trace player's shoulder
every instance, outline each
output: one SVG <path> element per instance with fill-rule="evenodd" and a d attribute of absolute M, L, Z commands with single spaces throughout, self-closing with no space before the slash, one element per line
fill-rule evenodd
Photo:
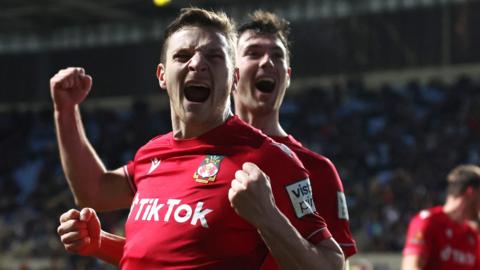
<path fill-rule="evenodd" d="M 159 145 L 168 144 L 170 139 L 172 138 L 172 132 L 168 132 L 170 133 L 160 134 L 158 135 L 149 140 L 147 143 L 142 146 L 142 147 L 146 147 L 154 145 Z"/>
<path fill-rule="evenodd" d="M 300 142 L 293 137 L 291 134 L 286 137 L 274 137 L 274 140 L 282 143 L 289 147 L 299 157 L 302 162 L 306 165 L 310 163 L 315 165 L 315 167 L 319 167 L 334 168 L 334 164 L 326 157 L 306 147 Z"/>
<path fill-rule="evenodd" d="M 254 156 L 253 160 L 255 160 L 259 164 L 265 165 L 269 168 L 285 172 L 292 171 L 302 171 L 306 176 L 306 170 L 302 163 L 295 153 L 287 146 L 281 143 L 279 143 L 268 137 L 263 140 L 261 147 L 253 154 Z"/>
<path fill-rule="evenodd" d="M 412 223 L 416 223 L 429 224 L 433 222 L 444 219 L 445 215 L 443 211 L 441 206 L 437 206 L 430 208 L 421 210 L 416 214 L 412 220 Z"/>
<path fill-rule="evenodd" d="M 265 137 L 262 142 L 261 150 L 264 152 L 270 153 L 270 155 L 274 158 L 283 158 L 281 157 L 297 158 L 297 156 L 293 150 L 285 144 L 280 142 L 278 142 L 273 139 L 269 137 Z"/>
<path fill-rule="evenodd" d="M 152 151 L 152 149 L 158 149 L 162 147 L 166 147 L 171 144 L 170 143 L 170 138 L 172 138 L 172 132 L 168 132 L 170 133 L 162 134 L 158 135 L 151 139 L 137 150 L 137 156 L 142 154 L 143 153 Z"/>
<path fill-rule="evenodd" d="M 265 134 L 258 129 L 241 120 L 238 116 L 234 116 L 226 122 L 223 132 L 228 132 L 228 134 L 224 134 L 226 142 L 230 145 L 242 145 L 255 148 L 259 148 L 268 138 Z"/>

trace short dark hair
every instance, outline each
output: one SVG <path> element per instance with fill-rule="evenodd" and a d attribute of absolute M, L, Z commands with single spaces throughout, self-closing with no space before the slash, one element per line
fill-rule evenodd
<path fill-rule="evenodd" d="M 180 13 L 174 21 L 169 24 L 164 33 L 163 43 L 161 53 L 160 61 L 166 65 L 166 54 L 168 42 L 171 35 L 185 27 L 192 26 L 205 27 L 209 27 L 219 32 L 225 36 L 229 45 L 228 52 L 233 64 L 235 63 L 235 51 L 237 40 L 237 35 L 234 22 L 223 12 L 219 11 L 211 11 L 194 7 L 187 8 L 182 8 Z"/>
<path fill-rule="evenodd" d="M 466 191 L 468 187 L 473 187 L 477 188 L 480 187 L 480 167 L 474 165 L 468 164 L 466 165 L 460 165 L 456 167 L 448 174 L 447 179 L 448 184 L 447 191 L 448 195 L 456 196 L 460 196 Z"/>
<path fill-rule="evenodd" d="M 287 60 L 289 61 L 291 56 L 290 47 L 290 42 L 288 38 L 290 31 L 290 25 L 289 21 L 279 17 L 273 13 L 266 11 L 260 10 L 256 10 L 248 16 L 249 20 L 238 27 L 237 31 L 239 37 L 244 33 L 248 31 L 252 31 L 258 34 L 269 35 L 276 35 L 280 40 L 285 47 L 287 55 Z"/>

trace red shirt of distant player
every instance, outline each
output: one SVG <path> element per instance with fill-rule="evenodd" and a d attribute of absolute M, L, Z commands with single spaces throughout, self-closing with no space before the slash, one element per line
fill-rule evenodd
<path fill-rule="evenodd" d="M 313 192 L 314 201 L 318 214 L 324 218 L 333 237 L 339 244 L 347 258 L 353 255 L 357 252 L 356 244 L 352 236 L 349 225 L 349 218 L 347 205 L 342 182 L 334 165 L 329 159 L 310 150 L 302 146 L 303 145 L 290 135 L 285 137 L 272 136 L 272 139 L 287 146 L 295 152 L 309 174 Z"/>
<path fill-rule="evenodd" d="M 403 255 L 417 255 L 423 257 L 426 261 L 426 265 L 424 269 L 441 270 L 467 270 L 480 269 L 479 259 L 477 257 L 479 245 L 476 233 L 468 224 L 455 222 L 447 215 L 443 211 L 442 205 L 419 212 L 411 221 L 409 227 L 405 246 L 403 251 Z"/>
<path fill-rule="evenodd" d="M 126 243 L 120 264 L 123 269 L 258 269 L 266 257 L 268 250 L 254 227 L 237 215 L 230 205 L 228 198 L 228 191 L 235 173 L 247 161 L 255 163 L 269 176 L 276 204 L 303 236 L 315 244 L 331 236 L 322 218 L 314 213 L 315 207 L 312 201 L 311 188 L 306 172 L 294 154 L 235 117 L 233 117 L 224 124 L 197 138 L 184 140 L 175 140 L 171 133 L 153 139 L 138 151 L 133 162 L 126 166 L 127 173 L 131 178 L 132 187 L 136 193 L 126 224 Z"/>

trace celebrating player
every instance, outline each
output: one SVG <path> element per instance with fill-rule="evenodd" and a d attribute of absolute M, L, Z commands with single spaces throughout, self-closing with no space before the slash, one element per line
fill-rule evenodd
<path fill-rule="evenodd" d="M 348 212 L 342 183 L 334 165 L 326 158 L 307 149 L 291 135 L 287 134 L 281 126 L 279 120 L 279 112 L 286 90 L 289 86 L 291 73 L 289 44 L 288 40 L 289 26 L 287 21 L 281 19 L 272 13 L 259 10 L 250 15 L 248 21 L 241 25 L 238 29 L 237 65 L 240 76 L 237 87 L 233 92 L 236 113 L 243 120 L 261 130 L 276 141 L 285 144 L 295 152 L 309 173 L 313 191 L 313 198 L 318 212 L 325 220 L 331 233 L 342 249 L 346 257 L 356 254 L 356 246 L 350 231 Z"/>
<path fill-rule="evenodd" d="M 82 68 L 69 68 L 61 71 L 51 79 L 51 91 L 55 106 L 55 120 L 62 164 L 77 203 L 105 210 L 130 207 L 125 239 L 99 231 L 99 222 L 93 209 L 70 210 L 61 217 L 58 231 L 65 246 L 69 250 L 87 255 L 93 255 L 118 264 L 124 269 L 259 269 L 269 250 L 282 269 L 343 269 L 343 253 L 331 236 L 322 218 L 316 214 L 308 175 L 292 152 L 273 141 L 231 114 L 229 106 L 229 96 L 239 76 L 234 68 L 236 36 L 233 26 L 225 15 L 194 8 L 183 9 L 180 15 L 166 30 L 161 60 L 156 73 L 161 88 L 166 90 L 170 100 L 172 132 L 155 138 L 139 149 L 134 160 L 124 167 L 113 171 L 106 170 L 85 136 L 78 107 L 91 89 L 92 79 Z"/>

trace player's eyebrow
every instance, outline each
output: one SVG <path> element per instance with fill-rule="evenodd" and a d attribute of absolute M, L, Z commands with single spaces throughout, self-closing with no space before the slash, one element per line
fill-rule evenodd
<path fill-rule="evenodd" d="M 256 49 L 261 49 L 265 48 L 265 46 L 257 44 L 250 44 L 245 47 L 245 51 Z M 282 52 L 280 53 L 284 54 L 283 48 L 276 44 L 266 47 L 269 49 L 275 52 Z"/>

